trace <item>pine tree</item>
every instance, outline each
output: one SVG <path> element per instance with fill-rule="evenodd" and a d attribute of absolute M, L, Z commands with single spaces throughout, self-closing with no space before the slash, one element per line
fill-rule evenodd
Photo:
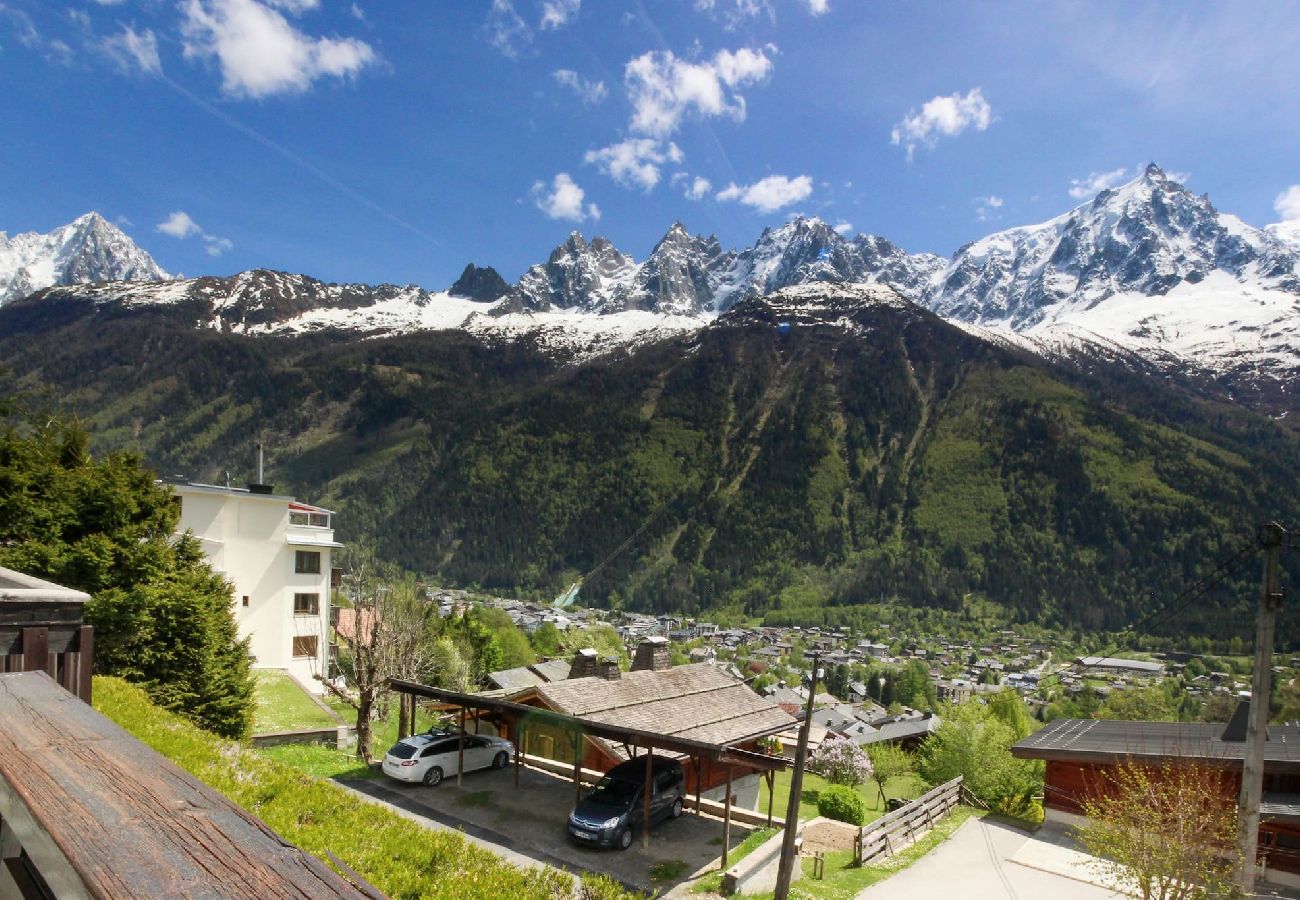
<path fill-rule="evenodd" d="M 227 737 L 244 737 L 252 721 L 253 691 L 247 642 L 237 639 L 230 585 L 212 571 L 194 539 L 174 536 L 179 512 L 170 495 L 133 454 L 117 453 L 95 460 L 87 450 L 87 435 L 75 421 L 49 417 L 37 422 L 10 419 L 0 434 L 0 564 L 92 594 L 85 620 L 96 628 L 96 673 L 120 676 L 143 685 L 155 703 L 184 715 L 203 727 Z"/>

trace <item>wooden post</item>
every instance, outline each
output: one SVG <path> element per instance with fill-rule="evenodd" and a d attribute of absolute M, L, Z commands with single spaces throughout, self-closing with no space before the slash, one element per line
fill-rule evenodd
<path fill-rule="evenodd" d="M 648 849 L 649 845 L 650 813 L 650 801 L 653 788 L 653 748 L 648 745 L 645 757 L 645 779 L 643 787 L 643 823 L 642 840 L 643 848 Z"/>
<path fill-rule="evenodd" d="M 459 744 L 458 757 L 457 787 L 460 787 L 462 783 L 464 767 L 464 748 L 466 737 L 464 732 L 465 720 L 465 708 L 462 706 L 459 713 L 460 731 L 458 743 Z"/>
<path fill-rule="evenodd" d="M 732 793 L 732 766 L 729 762 L 726 766 L 726 794 L 725 798 L 721 869 L 725 872 L 728 866 L 730 833 Z"/>
<path fill-rule="evenodd" d="M 48 649 L 48 628 L 43 626 L 29 626 L 21 629 L 23 661 L 23 671 L 29 672 L 36 671 L 48 671 L 53 677 L 57 672 L 50 672 L 51 667 Z"/>
<path fill-rule="evenodd" d="M 775 770 L 769 770 L 764 773 L 764 778 L 767 783 L 769 791 L 769 800 L 767 812 L 767 828 L 772 826 L 773 813 L 774 791 Z"/>
<path fill-rule="evenodd" d="M 693 764 L 695 775 L 695 787 L 696 791 L 695 806 L 695 811 L 698 816 L 701 811 L 702 783 L 701 764 L 698 756 L 692 756 Z"/>
<path fill-rule="evenodd" d="M 582 736 L 581 732 L 572 732 L 573 741 L 574 757 L 573 775 L 575 795 L 575 804 L 581 800 L 581 788 Z"/>
<path fill-rule="evenodd" d="M 407 730 L 411 724 L 408 716 L 408 700 L 412 696 L 402 691 L 399 695 L 399 718 L 397 735 L 399 740 L 413 733 L 413 728 Z"/>
<path fill-rule="evenodd" d="M 77 696 L 89 705 L 92 699 L 92 685 L 94 646 L 94 628 L 90 626 L 80 626 L 78 637 L 78 665 Z"/>

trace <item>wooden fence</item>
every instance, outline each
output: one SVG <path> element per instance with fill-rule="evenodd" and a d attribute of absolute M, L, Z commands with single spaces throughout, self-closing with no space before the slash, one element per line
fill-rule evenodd
<path fill-rule="evenodd" d="M 908 804 L 860 828 L 855 838 L 855 865 L 860 866 L 882 855 L 894 855 L 896 851 L 927 831 L 958 804 L 963 778 L 959 776 L 935 788 Z"/>

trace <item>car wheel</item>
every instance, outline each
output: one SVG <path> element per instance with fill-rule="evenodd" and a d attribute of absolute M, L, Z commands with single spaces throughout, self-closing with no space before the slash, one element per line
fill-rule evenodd
<path fill-rule="evenodd" d="M 425 774 L 422 782 L 427 786 L 433 787 L 440 783 L 443 777 L 443 773 L 441 768 L 435 766 L 430 768 Z"/>
<path fill-rule="evenodd" d="M 493 762 L 492 767 L 499 770 L 506 768 L 509 762 L 509 755 L 504 751 L 500 751 L 495 755 Z"/>
<path fill-rule="evenodd" d="M 624 850 L 628 849 L 632 843 L 632 833 L 630 828 L 625 828 L 620 834 L 617 841 L 619 849 Z"/>
<path fill-rule="evenodd" d="M 677 797 L 674 801 L 671 810 L 671 817 L 675 819 L 681 816 L 683 811 L 683 800 L 681 797 Z"/>

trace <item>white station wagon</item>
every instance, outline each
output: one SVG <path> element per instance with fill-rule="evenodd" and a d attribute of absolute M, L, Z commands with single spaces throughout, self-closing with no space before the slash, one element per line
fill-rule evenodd
<path fill-rule="evenodd" d="M 406 782 L 421 782 L 429 786 L 437 785 L 444 777 L 457 775 L 460 756 L 460 743 L 464 741 L 464 772 L 488 768 L 503 769 L 508 765 L 514 751 L 513 743 L 503 738 L 483 735 L 436 732 L 429 732 L 403 738 L 388 751 L 382 763 L 382 771 L 389 776 Z"/>

